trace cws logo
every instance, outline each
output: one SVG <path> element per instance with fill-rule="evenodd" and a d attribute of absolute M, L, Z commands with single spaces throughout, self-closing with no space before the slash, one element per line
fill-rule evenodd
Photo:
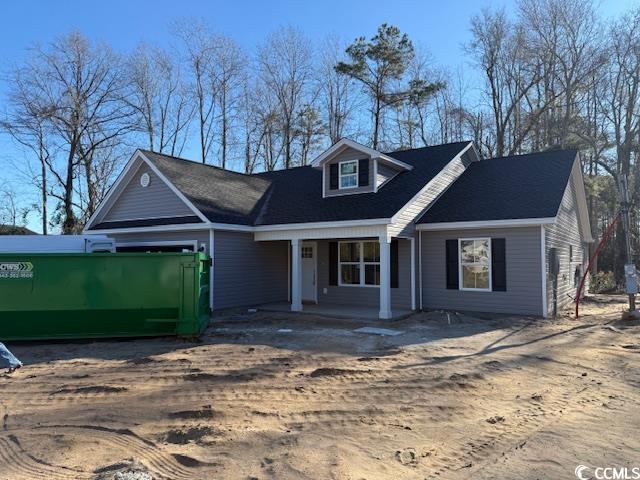
<path fill-rule="evenodd" d="M 30 262 L 4 262 L 0 264 L 0 279 L 32 279 L 34 274 L 33 269 L 33 264 Z"/>

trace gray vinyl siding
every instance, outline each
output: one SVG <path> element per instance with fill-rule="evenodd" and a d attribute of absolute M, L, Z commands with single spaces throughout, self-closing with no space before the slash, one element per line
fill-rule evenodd
<path fill-rule="evenodd" d="M 541 231 L 539 227 L 524 227 L 518 228 L 484 229 L 470 229 L 451 231 L 422 231 L 422 305 L 425 310 L 432 309 L 536 315 L 543 315 L 542 298 Z M 504 238 L 506 249 L 506 277 L 507 287 L 505 292 L 478 292 L 446 289 L 446 239 L 477 238 L 479 237 Z"/>
<path fill-rule="evenodd" d="M 214 309 L 220 309 L 236 307 L 253 306 L 260 304 L 278 302 L 286 302 L 288 298 L 288 242 L 283 241 L 263 242 L 255 242 L 252 233 L 222 231 L 216 230 L 214 242 Z"/>
<path fill-rule="evenodd" d="M 374 191 L 374 173 L 373 162 L 370 158 L 368 161 L 369 167 L 369 179 L 367 187 L 358 187 L 340 190 L 341 189 L 330 189 L 330 165 L 336 164 L 343 161 L 356 160 L 367 158 L 365 154 L 354 149 L 348 148 L 323 165 L 324 171 L 324 191 L 326 197 L 349 194 L 372 192 Z"/>
<path fill-rule="evenodd" d="M 452 160 L 430 183 L 428 188 L 418 195 L 413 202 L 400 212 L 396 221 L 389 228 L 390 234 L 394 236 L 413 237 L 415 230 L 415 220 L 420 217 L 427 208 L 465 171 L 467 166 L 474 160 L 468 150 L 465 154 Z"/>
<path fill-rule="evenodd" d="M 553 285 L 553 279 L 549 272 L 549 252 L 550 248 L 556 248 L 559 259 L 560 271 L 557 279 L 558 283 L 557 294 L 557 306 L 558 310 L 570 304 L 575 296 L 574 275 L 576 267 L 584 263 L 585 257 L 585 247 L 581 233 L 576 206 L 576 197 L 573 182 L 569 182 L 560 206 L 555 223 L 545 228 L 547 257 L 546 265 L 547 273 L 548 308 L 549 313 L 553 313 L 554 300 Z M 573 255 L 571 261 L 569 257 L 571 244 L 573 248 Z"/>
<path fill-rule="evenodd" d="M 318 242 L 318 303 L 363 306 L 379 306 L 380 293 L 378 287 L 342 286 L 329 286 L 329 241 L 323 240 Z M 398 288 L 391 288 L 391 304 L 392 308 L 407 310 L 411 309 L 410 241 L 400 238 L 398 248 L 399 266 L 399 281 Z M 357 239 L 353 241 L 360 241 L 363 239 Z"/>
<path fill-rule="evenodd" d="M 119 233 L 109 234 L 109 237 L 116 238 L 116 244 L 121 243 L 141 243 L 175 241 L 198 241 L 198 247 L 205 245 L 208 252 L 209 240 L 209 230 L 199 230 L 197 231 L 177 231 L 155 232 L 127 233 Z"/>
<path fill-rule="evenodd" d="M 399 171 L 387 165 L 377 162 L 377 168 L 376 185 L 378 188 L 399 173 Z"/>
<path fill-rule="evenodd" d="M 142 164 L 132 176 L 130 181 L 124 188 L 111 207 L 100 221 L 116 221 L 168 217 L 175 217 L 195 215 L 193 211 L 158 177 L 152 172 L 146 164 Z M 148 173 L 150 177 L 150 184 L 143 188 L 140 184 L 140 178 L 143 173 Z"/>

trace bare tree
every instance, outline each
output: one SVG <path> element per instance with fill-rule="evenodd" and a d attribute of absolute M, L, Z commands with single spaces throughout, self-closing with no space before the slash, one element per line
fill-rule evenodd
<path fill-rule="evenodd" d="M 76 31 L 56 40 L 46 48 L 38 46 L 33 49 L 29 61 L 18 72 L 24 82 L 25 101 L 38 106 L 56 137 L 56 141 L 64 158 L 52 158 L 47 163 L 50 173 L 57 183 L 57 188 L 50 188 L 49 194 L 60 201 L 60 220 L 63 232 L 70 233 L 79 230 L 78 216 L 75 210 L 80 204 L 76 196 L 76 182 L 79 167 L 92 158 L 95 151 L 130 131 L 131 112 L 123 101 L 126 77 L 122 73 L 119 59 L 106 45 L 94 45 Z M 95 189 L 96 185 L 87 185 L 89 190 Z"/>
<path fill-rule="evenodd" d="M 327 127 L 326 132 L 332 145 L 347 135 L 350 120 L 354 114 L 355 102 L 353 79 L 349 76 L 337 72 L 335 66 L 340 62 L 346 60 L 344 56 L 344 48 L 337 37 L 327 37 L 322 45 L 319 57 L 319 66 L 317 72 L 317 81 L 319 85 L 320 100 Z"/>
<path fill-rule="evenodd" d="M 37 164 L 38 173 L 27 175 L 39 191 L 39 202 L 38 209 L 41 215 L 41 226 L 43 235 L 48 234 L 48 208 L 47 204 L 49 197 L 48 186 L 48 167 L 55 152 L 52 143 L 52 136 L 47 123 L 48 119 L 46 107 L 38 103 L 36 98 L 31 97 L 26 80 L 19 69 L 11 75 L 11 89 L 9 95 L 10 112 L 6 118 L 0 122 L 0 129 L 6 132 L 34 158 Z"/>
<path fill-rule="evenodd" d="M 293 146 L 295 135 L 295 126 L 296 116 L 304 102 L 312 76 L 311 61 L 312 49 L 309 41 L 300 30 L 293 27 L 282 27 L 268 36 L 267 41 L 258 48 L 258 64 L 261 80 L 277 101 L 277 114 L 280 119 L 284 158 L 284 168 L 290 168 L 293 164 Z M 274 160 L 270 159 L 269 164 Z"/>
<path fill-rule="evenodd" d="M 219 84 L 214 67 L 215 49 L 213 35 L 207 25 L 202 22 L 194 21 L 183 21 L 174 26 L 175 33 L 182 42 L 184 49 L 184 56 L 190 83 L 190 88 L 196 103 L 195 113 L 198 130 L 201 162 L 206 163 L 215 140 L 216 106 Z"/>
<path fill-rule="evenodd" d="M 244 53 L 235 41 L 230 37 L 219 35 L 214 37 L 213 42 L 214 49 L 213 54 L 213 62 L 214 76 L 216 83 L 217 100 L 219 115 L 219 122 L 220 164 L 221 168 L 227 168 L 229 152 L 233 123 L 237 116 L 240 98 L 242 94 L 242 83 L 245 78 L 244 71 L 246 64 L 246 58 Z"/>
<path fill-rule="evenodd" d="M 140 44 L 129 58 L 127 64 L 127 73 L 130 79 L 131 90 L 127 100 L 135 111 L 139 123 L 138 128 L 147 135 L 149 150 L 167 152 L 173 155 L 180 155 L 185 143 L 188 132 L 188 127 L 195 110 L 187 89 L 184 84 L 178 62 L 162 49 Z"/>

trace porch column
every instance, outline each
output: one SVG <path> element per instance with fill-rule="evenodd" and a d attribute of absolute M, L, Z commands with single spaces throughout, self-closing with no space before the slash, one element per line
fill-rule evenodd
<path fill-rule="evenodd" d="M 380 304 L 379 319 L 392 319 L 391 304 L 390 273 L 390 239 L 387 234 L 379 236 L 380 250 Z"/>
<path fill-rule="evenodd" d="M 302 272 L 300 240 L 298 239 L 292 239 L 291 242 L 291 311 L 302 311 L 303 307 L 302 306 L 301 292 L 302 286 Z"/>

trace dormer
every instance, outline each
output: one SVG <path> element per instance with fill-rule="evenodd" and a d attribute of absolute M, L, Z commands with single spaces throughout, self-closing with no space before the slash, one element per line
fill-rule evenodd
<path fill-rule="evenodd" d="M 313 167 L 322 169 L 323 189 L 323 198 L 327 197 L 356 194 L 377 192 L 380 187 L 401 172 L 411 170 L 412 166 L 349 139 L 342 139 L 320 155 L 312 163 Z"/>

